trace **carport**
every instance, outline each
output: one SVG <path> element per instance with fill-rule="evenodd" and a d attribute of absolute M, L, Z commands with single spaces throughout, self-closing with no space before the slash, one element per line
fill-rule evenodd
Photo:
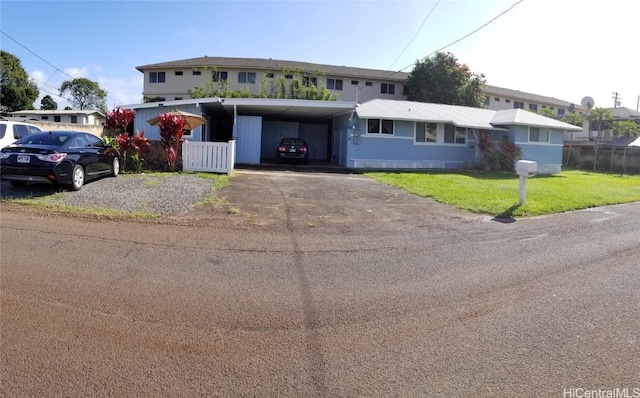
<path fill-rule="evenodd" d="M 274 160 L 276 147 L 283 137 L 305 138 L 311 149 L 310 160 L 328 162 L 332 159 L 333 128 L 334 117 L 352 112 L 356 102 L 301 100 L 244 98 L 228 98 L 213 102 L 200 103 L 201 109 L 211 122 L 203 135 L 203 141 L 226 141 L 232 139 L 236 139 L 236 164 L 259 164 Z"/>

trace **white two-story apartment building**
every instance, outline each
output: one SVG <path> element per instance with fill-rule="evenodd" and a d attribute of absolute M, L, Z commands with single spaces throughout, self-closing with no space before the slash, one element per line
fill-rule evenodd
<path fill-rule="evenodd" d="M 65 123 L 85 125 L 96 126 L 100 126 L 104 124 L 106 119 L 105 114 L 100 111 L 94 110 L 22 110 L 9 113 L 14 117 L 23 119 L 26 121 L 36 121 L 52 123 Z"/>
<path fill-rule="evenodd" d="M 341 101 L 348 101 L 361 103 L 373 99 L 405 100 L 404 83 L 409 74 L 402 72 L 310 63 L 304 62 L 267 59 L 212 57 L 204 57 L 150 64 L 136 67 L 144 75 L 143 96 L 148 101 L 169 101 L 190 99 L 188 90 L 197 87 L 204 87 L 210 83 L 218 86 L 222 81 L 232 90 L 243 91 L 251 96 L 260 96 L 261 90 L 270 92 L 282 76 L 288 83 L 297 75 L 302 78 L 304 85 L 314 85 L 319 89 L 324 86 Z M 585 112 L 582 107 L 560 99 L 485 84 L 485 108 L 493 110 L 522 109 L 537 112 L 547 108 L 553 111 L 560 118 L 572 109 L 577 112 Z"/>

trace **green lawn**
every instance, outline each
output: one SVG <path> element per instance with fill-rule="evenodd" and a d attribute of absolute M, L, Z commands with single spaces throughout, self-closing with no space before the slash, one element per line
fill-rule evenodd
<path fill-rule="evenodd" d="M 519 178 L 515 174 L 451 171 L 434 171 L 432 172 L 364 172 L 367 176 L 424 197 L 430 197 L 439 202 L 474 212 L 503 217 L 518 217 L 550 214 L 592 207 L 636 201 L 640 201 L 640 176 L 605 174 L 576 171 L 567 171 L 554 175 L 539 175 L 527 180 L 527 199 L 525 205 L 519 206 Z"/>

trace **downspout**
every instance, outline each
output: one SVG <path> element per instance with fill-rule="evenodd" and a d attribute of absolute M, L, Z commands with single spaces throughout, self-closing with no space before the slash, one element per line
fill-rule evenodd
<path fill-rule="evenodd" d="M 233 126 L 232 131 L 233 139 L 237 141 L 237 105 L 234 104 L 234 111 Z"/>

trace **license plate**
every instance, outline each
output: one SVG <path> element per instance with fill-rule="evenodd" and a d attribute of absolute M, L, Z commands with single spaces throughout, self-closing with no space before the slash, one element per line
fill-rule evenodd
<path fill-rule="evenodd" d="M 17 162 L 20 163 L 30 163 L 30 155 L 17 155 Z"/>
<path fill-rule="evenodd" d="M 289 148 L 289 152 L 296 152 L 296 149 L 295 148 L 291 148 L 290 150 Z"/>

